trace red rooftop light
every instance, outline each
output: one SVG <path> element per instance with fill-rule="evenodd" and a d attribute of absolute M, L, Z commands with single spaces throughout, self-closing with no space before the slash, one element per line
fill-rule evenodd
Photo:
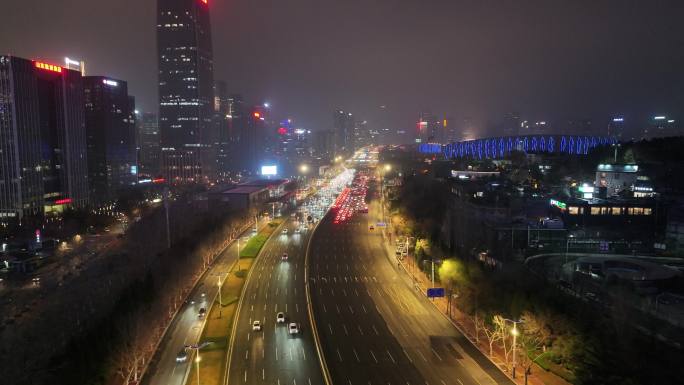
<path fill-rule="evenodd" d="M 55 65 L 45 63 L 41 62 L 35 62 L 35 67 L 41 69 L 50 71 L 58 73 L 62 73 L 62 67 Z"/>

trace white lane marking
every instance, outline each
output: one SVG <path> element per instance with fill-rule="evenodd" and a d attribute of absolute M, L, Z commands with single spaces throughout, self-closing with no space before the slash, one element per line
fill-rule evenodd
<path fill-rule="evenodd" d="M 364 334 L 360 325 L 357 325 L 359 331 L 361 335 L 365 335 Z"/>
<path fill-rule="evenodd" d="M 303 360 L 306 361 L 306 354 L 304 349 L 303 348 L 299 348 L 301 349 L 302 357 L 303 355 Z"/>
<path fill-rule="evenodd" d="M 354 313 L 353 309 L 351 305 L 348 306 L 351 313 L 351 314 L 355 314 Z"/>
<path fill-rule="evenodd" d="M 436 351 L 432 348 L 431 349 L 432 351 L 435 356 L 437 356 L 437 357 L 441 362 L 442 360 L 442 359 Z"/>
<path fill-rule="evenodd" d="M 245 353 L 245 357 L 246 361 L 248 359 L 249 349 L 246 349 Z"/>
<path fill-rule="evenodd" d="M 275 350 L 275 358 L 277 362 L 278 360 L 278 349 L 276 345 Z"/>
<path fill-rule="evenodd" d="M 342 325 L 344 330 L 345 334 L 346 335 L 348 336 L 349 334 L 345 324 Z"/>
<path fill-rule="evenodd" d="M 330 323 L 328 323 L 329 330 L 331 335 L 333 334 L 333 331 Z"/>
<path fill-rule="evenodd" d="M 378 361 L 372 350 L 369 350 L 376 364 L 378 363 Z"/>
<path fill-rule="evenodd" d="M 372 325 L 372 327 L 374 331 L 376 334 L 377 335 L 379 335 L 379 333 L 375 326 L 376 325 Z"/>
<path fill-rule="evenodd" d="M 245 370 L 244 375 L 244 381 L 246 384 L 247 380 L 247 370 Z"/>
<path fill-rule="evenodd" d="M 339 348 L 337 348 L 337 354 L 340 362 L 344 362 L 343 361 Z"/>
<path fill-rule="evenodd" d="M 262 380 L 265 380 L 265 370 L 266 369 L 262 368 Z"/>
<path fill-rule="evenodd" d="M 366 314 L 367 314 L 367 311 L 364 305 L 362 305 L 363 312 Z"/>
<path fill-rule="evenodd" d="M 338 314 L 342 314 L 341 313 L 340 309 L 338 305 L 336 305 L 336 309 Z"/>
<path fill-rule="evenodd" d="M 402 348 L 403 351 L 410 363 L 414 363 L 413 362 L 411 358 L 406 350 Z"/>
<path fill-rule="evenodd" d="M 356 350 L 353 347 L 353 352 L 356 358 L 357 362 L 361 363 L 360 362 L 360 359 Z"/>
<path fill-rule="evenodd" d="M 395 365 L 396 363 L 396 362 L 392 355 L 391 354 L 389 350 L 386 350 L 387 353 L 390 358 Z"/>
<path fill-rule="evenodd" d="M 429 362 L 428 361 L 421 351 L 419 349 L 418 351 L 419 355 L 422 357 L 425 362 Z"/>
<path fill-rule="evenodd" d="M 298 305 L 299 304 L 295 303 L 296 311 L 296 312 L 300 311 L 298 309 Z"/>

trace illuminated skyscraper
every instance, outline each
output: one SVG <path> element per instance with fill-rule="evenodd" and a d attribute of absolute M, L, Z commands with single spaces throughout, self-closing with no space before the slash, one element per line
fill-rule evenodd
<path fill-rule="evenodd" d="M 157 0 L 157 41 L 159 73 L 159 124 L 162 142 L 162 172 L 170 183 L 177 184 L 197 182 L 208 182 L 214 179 L 216 160 L 212 131 L 212 118 L 214 113 L 213 76 L 213 59 L 209 7 L 207 0 Z"/>
<path fill-rule="evenodd" d="M 84 91 L 85 115 L 88 155 L 88 174 L 91 198 L 91 203 L 101 204 L 115 200 L 119 191 L 134 184 L 137 180 L 138 169 L 136 155 L 134 99 L 129 97 L 126 82 L 99 76 L 89 76 L 84 78 Z"/>
<path fill-rule="evenodd" d="M 86 137 L 84 119 L 83 82 L 80 72 L 41 62 L 10 56 L 0 56 L 0 152 L 2 156 L 0 163 L 0 222 L 20 221 L 28 217 L 39 217 L 60 211 L 69 206 L 82 208 L 88 204 L 88 191 Z"/>

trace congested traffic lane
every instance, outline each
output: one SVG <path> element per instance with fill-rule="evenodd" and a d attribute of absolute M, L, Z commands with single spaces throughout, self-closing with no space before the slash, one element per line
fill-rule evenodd
<path fill-rule="evenodd" d="M 314 221 L 324 215 L 330 207 L 333 198 L 351 179 L 354 171 L 346 170 L 332 180 L 314 196 L 309 198 L 269 241 L 257 259 L 248 278 L 236 318 L 235 336 L 231 340 L 231 350 L 228 369 L 228 384 L 324 384 L 312 334 L 308 327 L 309 322 L 305 292 L 304 265 L 305 252 L 314 223 L 308 223 L 309 216 Z M 283 313 L 285 322 L 279 323 L 276 319 L 279 313 Z M 292 327 L 296 328 L 296 333 L 290 333 Z M 259 329 L 253 324 L 259 320 Z"/>

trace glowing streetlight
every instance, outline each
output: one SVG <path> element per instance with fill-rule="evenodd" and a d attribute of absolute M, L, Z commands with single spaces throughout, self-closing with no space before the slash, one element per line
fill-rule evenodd
<path fill-rule="evenodd" d="M 306 174 L 309 170 L 309 166 L 305 164 L 302 164 L 299 169 L 302 174 Z"/>
<path fill-rule="evenodd" d="M 262 105 L 266 108 L 270 108 L 270 103 L 266 102 Z"/>
<path fill-rule="evenodd" d="M 386 164 L 384 167 L 385 172 L 387 172 L 391 171 L 392 167 L 390 166 L 392 165 Z"/>

